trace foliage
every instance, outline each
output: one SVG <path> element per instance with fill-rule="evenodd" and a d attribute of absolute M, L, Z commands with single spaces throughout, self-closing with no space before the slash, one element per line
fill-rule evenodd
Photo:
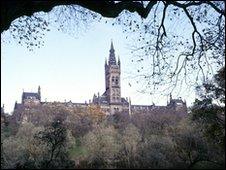
<path fill-rule="evenodd" d="M 65 168 L 71 168 L 74 166 L 73 161 L 70 160 L 66 144 L 67 140 L 67 130 L 63 124 L 63 120 L 59 118 L 56 118 L 52 123 L 50 126 L 46 127 L 44 131 L 39 132 L 35 137 L 42 143 L 46 144 L 48 148 L 47 151 L 48 151 L 46 155 L 43 156 L 47 158 L 43 160 L 41 167 L 44 168 L 50 168 L 50 169 L 54 168 L 58 169 Z"/>
<path fill-rule="evenodd" d="M 220 103 L 222 107 L 223 106 L 225 105 L 225 66 L 224 66 L 215 74 L 212 81 L 210 81 L 204 82 L 202 86 L 198 86 L 197 85 L 196 90 L 201 99 L 206 100 L 210 100 L 210 104 L 214 99 L 217 103 L 218 101 L 218 106 Z"/>
<path fill-rule="evenodd" d="M 69 151 L 70 156 L 72 159 L 73 160 L 74 160 L 77 165 L 78 163 L 78 162 L 84 158 L 87 154 L 87 150 L 84 146 L 84 145 L 81 144 L 81 139 L 77 138 L 75 141 L 74 146 L 73 144 Z"/>
<path fill-rule="evenodd" d="M 132 121 L 135 126 L 138 127 L 142 136 L 143 141 L 144 139 L 144 138 L 154 134 L 157 135 L 162 135 L 166 133 L 166 131 L 168 131 L 170 127 L 175 126 L 180 122 L 181 118 L 179 115 L 175 115 L 175 113 L 174 112 L 170 113 L 163 113 L 160 115 L 154 112 L 152 113 L 143 113 L 137 112 L 137 113 L 132 115 L 131 118 Z"/>
<path fill-rule="evenodd" d="M 66 119 L 67 127 L 71 129 L 73 136 L 79 138 L 83 136 L 87 133 L 88 133 L 90 129 L 92 129 L 94 125 L 98 124 L 104 120 L 106 116 L 105 115 L 100 109 L 99 107 L 95 106 L 90 106 L 87 108 L 72 108 L 68 113 L 68 115 Z"/>
<path fill-rule="evenodd" d="M 108 120 L 96 125 L 86 134 L 81 138 L 75 139 L 70 132 L 66 129 L 65 122 L 56 120 L 51 124 L 45 126 L 47 127 L 36 127 L 30 123 L 25 123 L 20 127 L 16 136 L 11 136 L 4 139 L 2 147 L 2 164 L 4 168 L 62 168 L 66 169 L 71 168 L 199 168 L 201 167 L 208 168 L 208 166 L 221 169 L 224 165 L 223 152 L 215 145 L 208 141 L 203 132 L 204 127 L 186 118 L 175 124 L 165 124 L 165 129 L 153 134 L 151 130 L 142 137 L 141 131 L 142 127 L 138 128 L 132 123 L 127 124 L 123 130 L 109 124 Z"/>
<path fill-rule="evenodd" d="M 225 67 L 224 67 L 219 70 L 219 71 L 214 77 L 214 82 L 204 83 L 202 87 L 198 87 L 197 89 L 199 96 L 200 94 L 200 99 L 196 99 L 194 105 L 191 110 L 192 113 L 190 117 L 193 120 L 204 126 L 205 131 L 204 129 L 205 134 L 210 141 L 211 139 L 213 143 L 215 143 L 223 148 L 224 148 L 225 142 L 225 113 L 224 115 L 225 107 Z M 215 103 L 218 102 L 218 104 Z"/>
<path fill-rule="evenodd" d="M 43 128 L 36 127 L 32 124 L 30 123 L 26 123 L 19 128 L 18 132 L 15 136 L 11 136 L 5 139 L 2 146 L 4 159 L 5 161 L 3 167 L 6 168 L 18 168 L 23 166 L 24 168 L 28 166 L 30 163 L 29 167 L 31 168 L 37 166 L 38 166 L 39 162 L 42 158 L 42 153 L 45 152 L 45 146 L 41 145 L 37 145 L 37 143 L 33 136 L 37 132 L 41 130 Z"/>
<path fill-rule="evenodd" d="M 137 127 L 132 124 L 128 124 L 124 130 L 120 135 L 120 139 L 121 146 L 117 159 L 119 160 L 117 164 L 117 167 L 120 168 L 132 168 L 139 167 L 139 165 L 137 161 L 137 155 L 139 143 L 141 140 L 141 136 Z"/>
<path fill-rule="evenodd" d="M 219 152 L 220 150 L 214 146 L 208 141 L 203 132 L 204 127 L 200 125 L 195 122 L 190 122 L 192 121 L 188 119 L 182 122 L 181 122 L 179 126 L 175 128 L 173 134 L 174 148 L 178 161 L 178 165 L 175 166 L 179 166 L 183 165 L 189 168 L 197 167 L 202 167 L 208 168 L 208 166 L 206 167 L 205 166 L 210 164 L 216 168 L 222 168 L 224 165 L 224 161 L 221 159 L 224 157 L 222 152 Z"/>
<path fill-rule="evenodd" d="M 115 159 L 115 155 L 119 152 L 120 146 L 118 140 L 117 133 L 116 129 L 112 126 L 104 126 L 103 124 L 99 126 L 97 126 L 90 132 L 85 136 L 84 137 L 83 142 L 88 152 L 87 159 L 87 168 L 113 168 L 117 160 Z"/>
<path fill-rule="evenodd" d="M 201 127 L 203 135 L 207 141 L 208 146 L 209 150 L 207 155 L 211 157 L 211 160 L 207 160 L 213 163 L 217 166 L 223 167 L 225 163 L 224 159 L 225 151 L 225 113 L 224 115 L 225 107 L 225 66 L 223 66 L 214 77 L 212 81 L 204 82 L 202 86 L 197 86 L 197 92 L 199 95 L 199 99 L 196 99 L 191 109 L 191 113 L 189 117 L 191 121 L 198 125 L 197 126 Z"/>
<path fill-rule="evenodd" d="M 113 115 L 108 115 L 107 118 L 109 124 L 113 125 L 116 129 L 123 130 L 126 128 L 131 121 L 129 114 L 125 112 L 117 112 Z"/>
<path fill-rule="evenodd" d="M 177 161 L 182 163 L 180 164 L 190 168 L 196 163 L 202 160 L 203 159 L 207 159 L 207 145 L 205 140 L 199 128 L 195 128 L 197 127 L 197 125 L 191 124 L 193 126 L 186 125 L 186 122 L 182 122 L 179 126 L 174 129 L 175 131 L 173 135 L 174 146 L 174 150 L 177 154 L 179 161 Z M 199 144 L 202 143 L 201 145 Z"/>
<path fill-rule="evenodd" d="M 42 168 L 69 168 L 74 167 L 74 163 L 69 159 L 68 150 L 75 144 L 74 139 L 70 132 L 66 131 L 60 123 L 56 121 L 50 125 L 45 128 L 43 127 L 36 127 L 31 123 L 25 123 L 21 125 L 16 136 L 11 136 L 7 138 L 3 141 L 2 149 L 3 153 L 2 152 L 3 168 L 22 168 L 28 169 L 33 168 L 37 169 Z"/>
<path fill-rule="evenodd" d="M 141 143 L 139 147 L 139 158 L 138 156 L 139 166 L 142 168 L 155 168 L 153 169 L 162 168 L 170 168 L 172 167 L 172 163 L 176 161 L 177 160 L 172 159 L 173 153 L 173 144 L 170 138 L 159 135 L 150 135 L 149 137 L 144 139 L 144 142 Z"/>

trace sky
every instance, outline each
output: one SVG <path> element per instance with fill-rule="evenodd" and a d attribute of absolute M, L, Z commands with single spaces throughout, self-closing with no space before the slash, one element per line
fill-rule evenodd
<path fill-rule="evenodd" d="M 46 34 L 43 40 L 45 46 L 30 52 L 25 46 L 22 46 L 15 41 L 5 42 L 1 43 L 1 107 L 4 103 L 5 112 L 12 112 L 16 100 L 19 104 L 21 101 L 22 92 L 37 92 L 39 84 L 40 85 L 42 101 L 49 101 L 47 102 L 59 101 L 63 102 L 68 101 L 83 103 L 92 99 L 94 93 L 98 93 L 102 94 L 105 90 L 104 63 L 109 54 L 111 40 L 112 38 L 115 50 L 116 58 L 119 56 L 121 61 L 121 91 L 122 97 L 130 97 L 132 104 L 147 104 L 166 105 L 167 103 L 167 96 L 155 96 L 148 94 L 142 94 L 136 90 L 140 88 L 135 85 L 131 87 L 129 85 L 130 80 L 128 77 L 127 73 L 134 68 L 131 64 L 131 55 L 126 36 L 122 31 L 121 27 L 117 26 L 112 26 L 103 22 L 95 22 L 81 35 L 75 37 L 52 28 Z M 195 94 L 190 92 L 180 96 L 190 105 L 194 100 Z M 2 38 L 7 37 L 8 32 L 7 31 L 2 34 Z"/>

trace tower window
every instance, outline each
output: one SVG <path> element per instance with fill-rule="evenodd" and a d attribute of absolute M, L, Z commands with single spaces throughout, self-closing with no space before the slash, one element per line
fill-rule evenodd
<path fill-rule="evenodd" d="M 115 83 L 118 84 L 118 80 L 117 78 Z"/>
<path fill-rule="evenodd" d="M 116 107 L 113 109 L 117 111 L 120 109 Z"/>
<path fill-rule="evenodd" d="M 117 80 L 115 80 L 117 85 L 119 82 L 119 77 L 117 75 L 115 79 Z"/>
<path fill-rule="evenodd" d="M 112 80 L 114 83 L 114 77 L 113 75 Z"/>

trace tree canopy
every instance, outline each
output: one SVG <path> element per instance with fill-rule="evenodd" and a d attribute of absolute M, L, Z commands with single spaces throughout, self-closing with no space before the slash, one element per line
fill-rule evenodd
<path fill-rule="evenodd" d="M 91 10 L 100 14 L 105 17 L 113 18 L 118 17 L 123 10 L 127 10 L 131 12 L 137 12 L 142 18 L 146 18 L 150 12 L 154 5 L 156 5 L 158 1 L 152 1 L 148 2 L 147 6 L 145 7 L 143 1 L 122 1 L 117 3 L 114 1 L 71 1 L 70 0 L 64 1 L 26 1 L 22 2 L 15 0 L 10 1 L 1 1 L 1 32 L 9 28 L 10 25 L 13 20 L 24 15 L 30 16 L 34 13 L 40 11 L 49 12 L 53 7 L 61 5 L 79 5 L 83 7 Z M 197 2 L 191 1 L 187 3 L 182 3 L 175 1 L 163 1 L 165 5 L 165 11 L 168 5 L 173 5 L 183 9 L 186 11 L 188 7 L 193 6 L 204 4 L 208 4 L 213 8 L 219 13 L 225 16 L 225 11 L 213 3 L 209 1 L 201 1 Z M 191 23 L 194 24 L 191 17 L 187 11 L 186 13 L 191 20 Z"/>

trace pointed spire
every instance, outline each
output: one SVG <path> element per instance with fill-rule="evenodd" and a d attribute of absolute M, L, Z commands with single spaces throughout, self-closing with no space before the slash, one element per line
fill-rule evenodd
<path fill-rule="evenodd" d="M 14 109 L 17 109 L 17 101 L 15 101 Z"/>
<path fill-rule="evenodd" d="M 110 50 L 114 50 L 113 41 L 111 38 L 111 46 Z"/>
<path fill-rule="evenodd" d="M 109 58 L 109 65 L 116 65 L 116 60 L 114 50 L 115 52 L 112 40 L 111 41 L 110 53 Z"/>
<path fill-rule="evenodd" d="M 40 95 L 41 90 L 40 85 L 38 87 L 38 92 Z"/>
<path fill-rule="evenodd" d="M 38 89 L 39 100 L 41 100 L 41 89 L 39 84 Z"/>
<path fill-rule="evenodd" d="M 118 64 L 120 67 L 120 58 L 118 54 Z"/>
<path fill-rule="evenodd" d="M 105 58 L 105 68 L 107 65 L 107 58 Z"/>

